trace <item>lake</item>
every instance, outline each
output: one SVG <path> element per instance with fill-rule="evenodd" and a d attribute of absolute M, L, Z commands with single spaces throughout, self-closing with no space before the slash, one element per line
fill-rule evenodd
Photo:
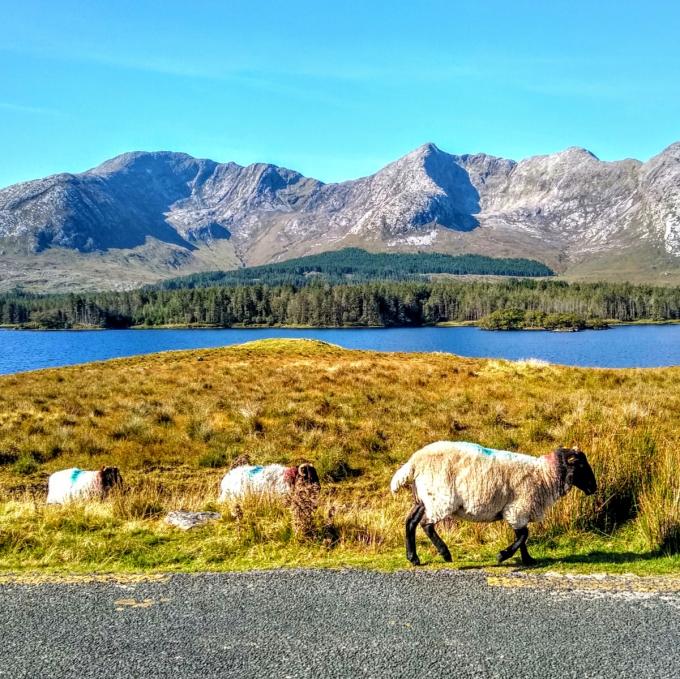
<path fill-rule="evenodd" d="M 224 346 L 265 338 L 310 338 L 322 340 L 348 348 L 383 351 L 444 352 L 470 357 L 492 357 L 514 359 L 536 358 L 555 363 L 570 365 L 604 367 L 644 367 L 680 365 L 680 325 L 639 325 L 617 327 L 603 331 L 584 331 L 576 333 L 558 333 L 543 331 L 488 332 L 474 327 L 362 329 L 207 329 L 51 331 L 0 330 L 0 374 L 4 374 L 170 350 L 205 348 Z"/>

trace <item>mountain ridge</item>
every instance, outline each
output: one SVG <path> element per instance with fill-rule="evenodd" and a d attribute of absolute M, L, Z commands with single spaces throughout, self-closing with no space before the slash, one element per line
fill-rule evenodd
<path fill-rule="evenodd" d="M 0 189 L 0 290 L 19 284 L 37 289 L 124 288 L 209 269 L 263 264 L 346 247 L 362 247 L 372 251 L 437 252 L 537 259 L 565 275 L 611 278 L 626 264 L 639 281 L 680 278 L 680 141 L 645 162 L 633 159 L 602 161 L 580 146 L 517 161 L 480 153 L 453 156 L 429 141 L 368 176 L 329 184 L 287 168 L 265 163 L 220 163 L 175 151 L 126 152 L 81 173 L 61 173 Z"/>

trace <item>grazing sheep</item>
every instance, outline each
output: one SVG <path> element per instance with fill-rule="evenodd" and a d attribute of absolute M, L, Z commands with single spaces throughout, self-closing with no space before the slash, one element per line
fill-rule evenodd
<path fill-rule="evenodd" d="M 574 486 L 589 495 L 597 490 L 596 480 L 584 453 L 576 449 L 561 448 L 541 457 L 490 449 L 473 443 L 442 441 L 430 444 L 419 450 L 393 475 L 390 488 L 394 494 L 402 487 L 412 483 L 415 503 L 406 520 L 406 558 L 414 565 L 419 565 L 415 542 L 415 532 L 419 523 L 445 561 L 452 561 L 449 550 L 434 528 L 436 523 L 452 516 L 478 522 L 488 522 L 505 519 L 515 531 L 515 541 L 498 554 L 498 563 L 510 558 L 519 548 L 523 564 L 529 565 L 535 562 L 527 551 L 528 522 L 541 520 L 545 512 Z"/>
<path fill-rule="evenodd" d="M 113 487 L 122 483 L 121 476 L 117 467 L 103 467 L 98 471 L 86 471 L 76 468 L 65 469 L 51 474 L 49 478 L 47 504 L 62 504 L 71 500 L 82 498 L 98 498 L 103 499 Z"/>
<path fill-rule="evenodd" d="M 300 483 L 319 486 L 319 478 L 314 466 L 307 462 L 298 466 L 288 467 L 278 464 L 274 464 L 263 466 L 241 465 L 230 470 L 222 479 L 220 501 L 234 500 L 242 498 L 247 494 L 266 494 L 274 496 L 286 496 Z"/>

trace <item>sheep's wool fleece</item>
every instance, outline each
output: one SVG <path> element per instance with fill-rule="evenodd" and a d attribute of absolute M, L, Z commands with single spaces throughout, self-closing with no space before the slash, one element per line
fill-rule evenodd
<path fill-rule="evenodd" d="M 424 503 L 426 520 L 434 522 L 453 516 L 479 522 L 488 522 L 503 518 L 514 528 L 523 528 L 528 522 L 540 520 L 545 512 L 560 495 L 556 471 L 552 456 L 538 457 L 486 448 L 474 443 L 441 441 L 429 445 L 416 452 L 407 463 L 411 465 L 410 475 L 413 480 L 417 497 Z"/>
<path fill-rule="evenodd" d="M 273 464 L 264 466 L 242 465 L 231 470 L 222 478 L 220 500 L 224 501 L 233 498 L 239 498 L 249 493 L 262 494 L 283 495 L 290 492 L 290 487 L 285 478 L 287 467 L 279 464 Z"/>
<path fill-rule="evenodd" d="M 87 498 L 101 493 L 101 479 L 100 472 L 96 471 L 86 471 L 76 468 L 68 468 L 70 469 L 61 470 L 50 475 L 48 483 L 48 494 L 47 503 L 59 504 L 79 498 Z"/>

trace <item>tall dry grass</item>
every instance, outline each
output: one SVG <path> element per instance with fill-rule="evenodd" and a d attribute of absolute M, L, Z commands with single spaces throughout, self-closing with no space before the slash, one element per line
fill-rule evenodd
<path fill-rule="evenodd" d="M 401 549 L 407 494 L 392 499 L 387 488 L 393 470 L 420 446 L 438 439 L 469 440 L 500 448 L 542 455 L 559 445 L 577 445 L 587 452 L 601 486 L 596 497 L 590 499 L 575 491 L 559 502 L 533 534 L 549 542 L 561 536 L 596 537 L 637 534 L 651 553 L 677 552 L 680 515 L 677 474 L 680 437 L 680 369 L 602 370 L 568 368 L 533 362 L 482 361 L 442 355 L 383 354 L 343 350 L 314 342 L 272 341 L 216 350 L 169 353 L 0 378 L 0 566 L 26 561 L 40 567 L 68 564 L 123 563 L 131 567 L 198 567 L 237 557 L 262 562 L 280 548 L 290 561 L 329 548 L 351 562 L 352 554 L 378 554 Z M 312 461 L 324 482 L 317 509 L 303 529 L 288 506 L 248 504 L 239 518 L 217 505 L 219 478 L 243 454 L 255 463 Z M 71 466 L 91 469 L 106 464 L 120 466 L 126 485 L 125 493 L 116 493 L 106 502 L 57 508 L 44 506 L 47 476 L 54 470 Z M 504 526 L 456 525 L 445 530 L 448 541 L 475 554 L 506 538 Z M 169 509 L 216 509 L 222 509 L 225 518 L 215 527 L 181 536 L 161 520 Z"/>

